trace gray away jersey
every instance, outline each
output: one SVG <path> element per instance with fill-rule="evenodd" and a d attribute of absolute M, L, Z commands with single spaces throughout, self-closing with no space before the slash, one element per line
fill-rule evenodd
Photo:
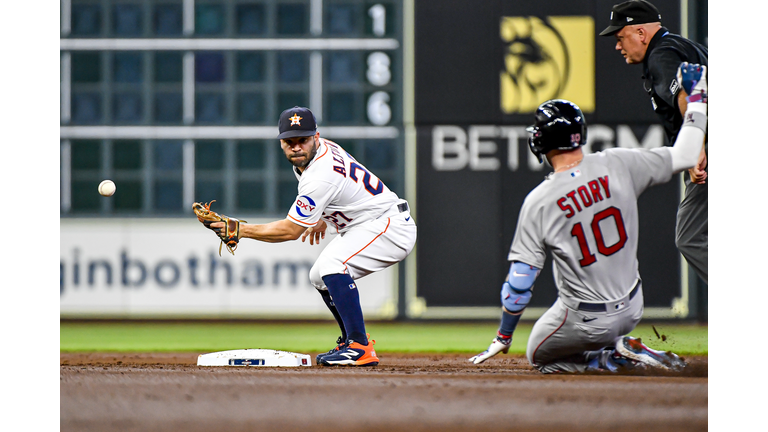
<path fill-rule="evenodd" d="M 579 165 L 569 170 L 551 174 L 527 196 L 521 209 L 515 234 L 508 257 L 509 261 L 518 261 L 540 268 L 544 267 L 547 250 L 552 250 L 554 276 L 559 295 L 587 302 L 600 302 L 616 300 L 628 294 L 639 276 L 636 252 L 638 243 L 638 221 L 637 198 L 647 187 L 669 181 L 672 175 L 671 154 L 668 148 L 646 149 L 625 149 L 615 148 L 594 154 L 586 155 Z"/>

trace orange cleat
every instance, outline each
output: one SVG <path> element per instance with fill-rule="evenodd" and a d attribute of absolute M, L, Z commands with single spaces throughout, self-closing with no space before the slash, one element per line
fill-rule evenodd
<path fill-rule="evenodd" d="M 318 359 L 318 364 L 329 366 L 335 366 L 339 365 L 348 366 L 373 366 L 378 365 L 379 359 L 373 347 L 376 342 L 370 338 L 368 345 L 363 345 L 350 339 L 336 351 L 325 355 Z"/>

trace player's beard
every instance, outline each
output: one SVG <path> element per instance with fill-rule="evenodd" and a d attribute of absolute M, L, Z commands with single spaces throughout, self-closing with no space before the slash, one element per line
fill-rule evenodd
<path fill-rule="evenodd" d="M 317 142 L 314 136 L 312 138 L 313 144 L 311 148 L 308 153 L 304 152 L 300 152 L 296 153 L 286 154 L 286 156 L 293 165 L 298 168 L 306 168 L 316 155 L 318 147 Z M 296 157 L 300 157 L 303 156 L 302 160 L 296 160 Z"/>

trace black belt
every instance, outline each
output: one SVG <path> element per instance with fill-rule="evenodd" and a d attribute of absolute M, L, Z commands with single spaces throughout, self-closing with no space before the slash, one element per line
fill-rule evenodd
<path fill-rule="evenodd" d="M 605 312 L 607 311 L 605 303 L 589 303 L 581 302 L 579 305 L 578 310 L 584 311 L 595 312 Z M 639 291 L 640 283 L 638 282 L 630 293 L 629 297 L 630 301 L 637 293 Z"/>
<path fill-rule="evenodd" d="M 397 206 L 399 212 L 405 212 L 409 210 L 409 207 L 407 202 L 404 202 L 399 204 Z"/>

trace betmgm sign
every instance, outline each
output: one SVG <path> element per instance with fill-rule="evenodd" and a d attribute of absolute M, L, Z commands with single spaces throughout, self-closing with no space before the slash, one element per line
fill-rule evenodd
<path fill-rule="evenodd" d="M 594 21 L 591 16 L 550 16 L 545 18 L 533 17 L 501 17 L 500 36 L 505 45 L 504 56 L 504 69 L 500 75 L 500 108 L 506 114 L 517 114 L 532 113 L 544 101 L 556 98 L 569 100 L 577 104 L 584 113 L 592 113 L 595 108 L 594 46 L 595 42 Z"/>

